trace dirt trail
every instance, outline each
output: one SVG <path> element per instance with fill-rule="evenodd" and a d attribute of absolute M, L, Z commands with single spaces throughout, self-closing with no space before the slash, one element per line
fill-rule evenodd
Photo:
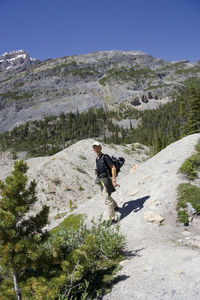
<path fill-rule="evenodd" d="M 115 300 L 120 299 L 133 300 L 152 300 L 156 299 L 195 300 L 200 299 L 200 274 L 199 270 L 200 262 L 200 248 L 193 248 L 185 245 L 182 241 L 182 237 L 186 236 L 192 228 L 189 229 L 177 224 L 176 205 L 176 189 L 179 183 L 183 181 L 177 173 L 180 166 L 187 157 L 189 157 L 194 150 L 195 145 L 200 138 L 200 134 L 194 134 L 174 143 L 170 145 L 155 156 L 141 165 L 133 172 L 120 180 L 121 187 L 113 196 L 117 201 L 120 207 L 121 221 L 120 219 L 121 231 L 126 236 L 127 248 L 129 254 L 129 258 L 121 263 L 123 267 L 118 274 L 119 279 L 109 295 L 104 296 L 103 300 Z M 100 195 L 98 195 L 76 211 L 88 214 L 89 219 L 93 217 L 97 220 L 99 215 L 103 213 L 104 217 L 108 218 Z M 153 213 L 154 219 L 154 223 L 148 220 Z M 198 241 L 200 247 L 200 236 L 195 236 Z M 159 225 L 161 219 L 165 220 Z"/>

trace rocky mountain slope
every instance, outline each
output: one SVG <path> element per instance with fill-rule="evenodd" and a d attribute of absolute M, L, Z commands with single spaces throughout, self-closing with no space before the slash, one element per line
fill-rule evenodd
<path fill-rule="evenodd" d="M 188 61 L 168 62 L 139 51 L 114 51 L 96 52 L 88 54 L 64 57 L 55 59 L 51 59 L 40 62 L 30 58 L 28 54 L 21 50 L 15 52 L 3 54 L 0 58 L 0 132 L 11 129 L 12 127 L 34 119 L 40 119 L 45 116 L 50 115 L 57 115 L 62 112 L 77 111 L 85 111 L 92 107 L 106 107 L 109 109 L 119 109 L 121 103 L 128 107 L 134 107 L 138 109 L 151 109 L 156 107 L 161 103 L 166 103 L 172 99 L 172 95 L 182 87 L 185 81 L 192 77 L 200 77 L 200 66 L 199 61 L 192 63 Z"/>

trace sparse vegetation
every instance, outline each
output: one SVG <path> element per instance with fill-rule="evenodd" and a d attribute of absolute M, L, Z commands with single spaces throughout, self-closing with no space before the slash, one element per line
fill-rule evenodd
<path fill-rule="evenodd" d="M 59 219 L 63 217 L 68 213 L 66 212 L 61 213 L 57 214 L 54 218 L 55 220 Z"/>
<path fill-rule="evenodd" d="M 182 82 L 188 89 L 191 85 L 194 86 L 197 91 L 200 91 L 200 78 L 198 77 L 192 77 Z"/>
<path fill-rule="evenodd" d="M 121 67 L 123 68 L 112 68 L 106 72 L 106 76 L 102 77 L 99 81 L 100 84 L 104 86 L 111 80 L 120 81 L 135 81 L 137 84 L 143 78 L 154 78 L 156 77 L 156 73 L 152 70 L 149 68 L 142 68 L 139 66 L 134 66 L 136 67 L 127 68 Z"/>
<path fill-rule="evenodd" d="M 61 185 L 61 180 L 58 178 L 54 178 L 53 180 L 52 178 L 52 183 L 58 186 L 59 185 Z"/>
<path fill-rule="evenodd" d="M 178 218 L 179 222 L 185 224 L 183 225 L 188 226 L 189 225 L 189 221 L 187 212 L 186 211 L 182 209 L 181 211 L 179 208 L 178 213 Z"/>
<path fill-rule="evenodd" d="M 73 61 L 69 62 L 63 63 L 54 67 L 50 69 L 48 69 L 48 72 L 50 76 L 54 76 L 56 75 L 61 77 L 70 76 L 78 76 L 82 78 L 83 79 L 87 78 L 89 76 L 99 76 L 99 72 L 95 68 L 91 67 L 86 64 L 87 65 L 82 64 L 84 65 L 79 64 L 75 61 Z"/>
<path fill-rule="evenodd" d="M 160 89 L 164 87 L 173 87 L 173 84 L 166 84 L 162 83 L 164 84 L 155 85 L 151 85 L 151 83 L 150 81 L 147 85 L 147 88 L 144 90 L 147 91 L 154 89 Z"/>
<path fill-rule="evenodd" d="M 191 203 L 192 207 L 195 209 L 197 214 L 200 214 L 200 188 L 189 183 L 183 183 L 179 185 L 178 190 L 178 201 L 177 205 L 178 217 L 179 222 L 184 223 L 184 225 L 188 225 L 189 223 L 188 215 L 186 210 L 187 206 L 187 203 Z"/>
<path fill-rule="evenodd" d="M 135 147 L 136 148 L 140 150 L 144 150 L 144 145 L 138 144 L 134 145 Z"/>
<path fill-rule="evenodd" d="M 69 209 L 71 213 L 74 209 L 78 208 L 77 207 L 70 198 L 69 201 Z"/>
<path fill-rule="evenodd" d="M 65 191 L 71 191 L 72 190 L 68 185 L 65 187 Z"/>
<path fill-rule="evenodd" d="M 184 163 L 181 166 L 179 170 L 180 173 L 184 173 L 187 177 L 189 180 L 193 180 L 197 178 L 198 176 L 197 170 L 198 172 L 200 169 L 200 155 L 198 154 L 193 154 L 190 158 L 186 159 Z"/>
<path fill-rule="evenodd" d="M 123 150 L 124 153 L 129 155 L 133 154 L 132 150 L 129 148 L 127 148 Z"/>
<path fill-rule="evenodd" d="M 188 68 L 187 68 L 176 70 L 175 73 L 176 74 L 180 75 L 185 74 L 191 74 L 200 73 L 200 66 L 196 66 Z"/>
<path fill-rule="evenodd" d="M 8 81 L 13 78 L 11 77 L 9 77 L 5 79 L 0 81 L 0 83 L 3 83 Z"/>
<path fill-rule="evenodd" d="M 187 206 L 187 202 L 190 203 L 195 210 L 197 214 L 200 214 L 200 188 L 196 186 L 189 183 L 183 183 L 178 186 L 178 198 L 177 202 L 178 220 L 185 225 L 189 224 L 188 214 L 186 210 Z M 192 154 L 191 157 L 187 158 L 184 163 L 183 163 L 179 169 L 179 172 L 184 174 L 186 175 L 188 180 L 193 180 L 197 178 L 198 178 L 200 170 L 200 139 L 195 147 L 196 153 Z"/>
<path fill-rule="evenodd" d="M 76 166 L 76 170 L 80 172 L 80 173 L 87 174 L 87 172 L 82 168 L 80 166 Z"/>
<path fill-rule="evenodd" d="M 78 190 L 80 191 L 84 191 L 84 188 L 81 186 L 79 186 Z"/>
<path fill-rule="evenodd" d="M 19 100 L 28 99 L 32 97 L 33 96 L 29 93 L 26 93 L 20 94 L 16 92 L 11 91 L 7 91 L 7 92 L 0 94 L 1 99 L 4 100 L 4 99 L 7 100 L 11 99 L 12 100 Z"/>
<path fill-rule="evenodd" d="M 167 71 L 175 69 L 176 70 L 180 68 L 182 69 L 183 68 L 185 63 L 183 62 L 177 62 L 172 64 L 170 63 L 169 65 L 163 66 L 164 67 L 158 69 L 158 71 Z"/>
<path fill-rule="evenodd" d="M 78 156 L 83 160 L 87 160 L 86 156 L 82 155 Z"/>
<path fill-rule="evenodd" d="M 13 89 L 16 89 L 20 87 L 24 86 L 25 83 L 23 82 L 19 82 L 21 83 L 16 83 L 13 87 Z"/>
<path fill-rule="evenodd" d="M 197 178 L 198 177 L 198 173 L 200 170 L 200 141 L 199 139 L 198 143 L 195 148 L 197 152 L 193 154 L 188 158 L 186 159 L 179 169 L 179 172 L 184 174 L 186 175 L 188 180 L 193 180 Z"/>

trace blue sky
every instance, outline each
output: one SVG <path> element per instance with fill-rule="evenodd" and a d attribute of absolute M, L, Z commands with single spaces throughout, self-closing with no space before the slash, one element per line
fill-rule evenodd
<path fill-rule="evenodd" d="M 0 0 L 0 9 L 1 13 L 0 24 L 1 31 L 0 46 L 0 55 L 6 52 L 20 49 L 24 49 L 33 57 L 43 60 L 45 59 L 87 53 L 95 51 L 116 50 L 139 50 L 157 57 L 170 61 L 186 59 L 192 62 L 200 58 L 200 0 L 78 0 Z"/>

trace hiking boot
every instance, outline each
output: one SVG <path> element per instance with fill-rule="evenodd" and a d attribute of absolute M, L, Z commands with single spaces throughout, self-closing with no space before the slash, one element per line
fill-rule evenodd
<path fill-rule="evenodd" d="M 112 219 L 111 224 L 112 225 L 116 224 L 118 221 L 114 219 Z"/>
<path fill-rule="evenodd" d="M 114 208 L 115 212 L 118 212 L 120 209 L 121 208 L 117 206 Z"/>

